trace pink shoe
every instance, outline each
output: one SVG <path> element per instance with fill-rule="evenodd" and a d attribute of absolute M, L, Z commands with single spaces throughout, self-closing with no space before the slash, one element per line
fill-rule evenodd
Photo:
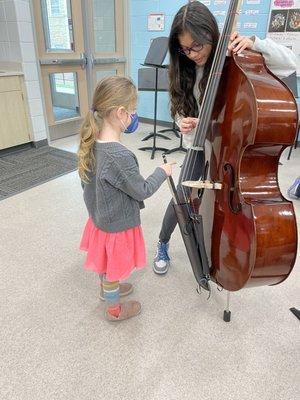
<path fill-rule="evenodd" d="M 135 301 L 131 300 L 120 304 L 121 308 L 121 310 L 119 316 L 117 317 L 107 312 L 107 309 L 105 312 L 105 316 L 108 321 L 116 322 L 128 319 L 137 315 L 141 312 L 141 304 L 137 301 Z"/>

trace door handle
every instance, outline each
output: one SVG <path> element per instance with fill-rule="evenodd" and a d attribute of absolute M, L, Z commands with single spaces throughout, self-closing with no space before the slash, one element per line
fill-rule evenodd
<path fill-rule="evenodd" d="M 81 53 L 79 59 L 41 59 L 40 61 L 40 65 L 79 65 L 83 68 L 81 69 L 85 69 L 87 64 L 87 58 L 85 54 L 86 53 Z"/>
<path fill-rule="evenodd" d="M 85 69 L 87 65 L 88 59 L 87 61 L 87 57 L 85 53 L 81 53 L 80 56 L 81 61 L 82 61 L 81 65 L 82 69 Z"/>
<path fill-rule="evenodd" d="M 110 64 L 121 63 L 125 63 L 126 61 L 126 57 L 120 57 L 100 58 L 95 58 L 92 56 L 91 56 L 93 59 L 93 66 L 99 64 Z"/>

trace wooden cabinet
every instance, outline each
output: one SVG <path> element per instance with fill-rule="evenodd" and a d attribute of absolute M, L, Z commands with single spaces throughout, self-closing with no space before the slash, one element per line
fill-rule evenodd
<path fill-rule="evenodd" d="M 23 76 L 0 76 L 0 150 L 10 147 L 26 143 L 31 141 L 30 132 L 30 126 L 28 108 Z"/>

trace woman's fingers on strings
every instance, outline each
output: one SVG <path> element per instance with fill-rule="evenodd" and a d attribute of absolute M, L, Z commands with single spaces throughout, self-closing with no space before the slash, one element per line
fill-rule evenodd
<path fill-rule="evenodd" d="M 235 52 L 239 51 L 244 45 L 248 46 L 248 43 L 250 46 L 250 41 L 252 44 L 252 41 L 247 37 L 239 35 L 239 33 L 238 32 L 234 32 L 231 36 L 231 42 L 228 47 L 229 50 L 233 50 Z"/>
<path fill-rule="evenodd" d="M 235 31 L 235 32 L 232 33 L 230 37 L 230 42 L 227 49 L 232 50 L 237 42 L 237 38 L 239 37 L 239 33 Z"/>
<path fill-rule="evenodd" d="M 248 38 L 247 37 L 245 41 L 241 43 L 240 48 L 236 51 L 239 53 L 240 53 L 244 50 L 247 49 L 251 49 L 252 47 Z"/>
<path fill-rule="evenodd" d="M 232 33 L 230 37 L 230 41 L 232 41 L 236 39 L 239 35 L 240 34 L 236 31 Z"/>
<path fill-rule="evenodd" d="M 253 42 L 250 38 L 241 36 L 238 37 L 238 38 L 233 41 L 229 47 L 229 49 L 233 51 L 235 53 L 240 53 L 247 48 L 250 49 L 253 47 Z"/>
<path fill-rule="evenodd" d="M 240 41 L 234 46 L 233 51 L 235 53 L 241 52 L 240 51 L 242 48 L 244 44 L 244 41 L 242 40 Z"/>
<path fill-rule="evenodd" d="M 237 46 L 240 42 L 242 39 L 243 41 L 243 37 L 240 37 L 240 36 L 236 38 L 229 44 L 228 49 L 231 50 L 235 51 Z"/>
<path fill-rule="evenodd" d="M 239 49 L 238 53 L 240 53 L 246 49 L 249 48 L 248 44 L 247 43 L 245 44 Z"/>

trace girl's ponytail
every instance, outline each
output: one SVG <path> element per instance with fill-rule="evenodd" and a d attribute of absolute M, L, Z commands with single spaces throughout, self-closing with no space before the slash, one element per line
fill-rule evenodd
<path fill-rule="evenodd" d="M 78 165 L 79 175 L 81 179 L 85 182 L 89 182 L 88 172 L 90 172 L 94 169 L 95 160 L 93 152 L 93 148 L 98 132 L 102 129 L 103 120 L 98 111 L 94 110 L 90 110 L 86 116 L 80 130 L 80 143 L 78 153 Z"/>

